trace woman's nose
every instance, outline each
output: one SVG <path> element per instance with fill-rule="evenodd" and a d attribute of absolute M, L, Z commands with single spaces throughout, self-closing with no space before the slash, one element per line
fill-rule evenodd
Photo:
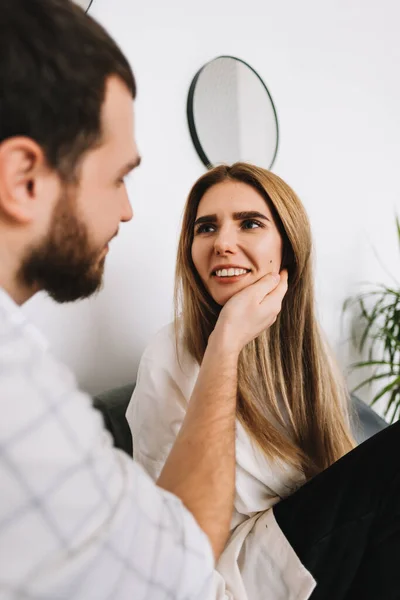
<path fill-rule="evenodd" d="M 221 230 L 217 236 L 215 240 L 214 249 L 217 255 L 229 254 L 234 254 L 236 251 L 236 235 L 231 231 L 223 231 Z"/>

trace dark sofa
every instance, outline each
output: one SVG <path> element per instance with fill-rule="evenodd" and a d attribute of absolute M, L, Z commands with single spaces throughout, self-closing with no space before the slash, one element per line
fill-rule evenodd
<path fill-rule="evenodd" d="M 132 439 L 130 429 L 125 417 L 126 410 L 134 388 L 134 384 L 129 384 L 124 386 L 113 389 L 98 395 L 94 399 L 94 405 L 103 415 L 106 428 L 111 432 L 115 446 L 123 450 L 132 456 Z M 357 397 L 352 396 L 353 413 L 352 418 L 353 431 L 356 439 L 360 443 L 387 426 L 387 423 L 380 417 L 368 406 Z"/>

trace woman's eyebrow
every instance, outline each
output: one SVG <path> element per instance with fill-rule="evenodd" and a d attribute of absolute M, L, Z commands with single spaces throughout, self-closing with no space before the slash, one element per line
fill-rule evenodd
<path fill-rule="evenodd" d="M 196 226 L 200 224 L 205 223 L 216 222 L 217 220 L 217 215 L 215 214 L 211 214 L 213 215 L 207 215 L 197 218 L 194 224 Z"/>
<path fill-rule="evenodd" d="M 257 211 L 242 211 L 233 213 L 233 220 L 242 220 L 256 218 L 266 220 L 271 222 L 271 219 L 265 215 Z M 216 214 L 206 215 L 202 216 L 197 219 L 194 224 L 196 226 L 203 223 L 217 222 L 218 218 Z"/>
<path fill-rule="evenodd" d="M 257 211 L 240 211 L 242 212 L 237 212 L 233 213 L 233 216 L 234 220 L 240 220 L 256 218 L 263 219 L 269 221 L 271 221 L 271 219 L 265 215 Z"/>

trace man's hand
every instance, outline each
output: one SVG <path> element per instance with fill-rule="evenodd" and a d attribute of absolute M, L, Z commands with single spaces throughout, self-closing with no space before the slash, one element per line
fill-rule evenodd
<path fill-rule="evenodd" d="M 222 310 L 215 328 L 210 337 L 184 421 L 157 484 L 180 497 L 209 538 L 217 561 L 222 552 L 229 534 L 235 489 L 235 452 L 237 384 L 237 367 L 240 350 L 249 342 L 274 323 L 280 311 L 282 301 L 287 289 L 287 271 L 282 271 L 280 278 L 269 274 L 230 299 Z"/>
<path fill-rule="evenodd" d="M 263 331 L 271 326 L 276 320 L 281 308 L 283 299 L 288 288 L 288 272 L 284 270 L 279 274 L 267 274 L 259 280 L 236 294 L 226 303 L 221 312 L 212 336 L 224 339 L 234 351 L 240 352 L 244 346 L 255 338 Z"/>

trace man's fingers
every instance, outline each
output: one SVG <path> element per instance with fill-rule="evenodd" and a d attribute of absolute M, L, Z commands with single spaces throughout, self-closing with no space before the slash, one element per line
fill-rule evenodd
<path fill-rule="evenodd" d="M 288 288 L 288 275 L 286 270 L 281 272 L 280 281 L 272 291 L 265 295 L 260 305 L 264 307 L 268 314 L 274 315 L 270 325 L 276 322 L 278 315 L 281 311 L 283 299 L 285 295 Z"/>
<path fill-rule="evenodd" d="M 256 289 L 259 302 L 262 303 L 267 297 L 271 298 L 273 297 L 282 300 L 287 290 L 288 284 L 288 274 L 286 270 L 282 270 L 280 274 L 274 274 L 270 273 L 266 275 L 253 285 Z"/>
<path fill-rule="evenodd" d="M 256 337 L 275 322 L 281 309 L 283 298 L 287 290 L 288 284 L 288 275 L 286 270 L 283 270 L 278 277 L 274 274 L 270 273 L 263 277 L 255 283 L 234 295 L 226 304 L 223 308 L 218 319 L 218 323 L 224 323 L 236 333 L 235 341 L 241 349 L 250 341 Z"/>
<path fill-rule="evenodd" d="M 273 289 L 264 296 L 262 300 L 263 301 L 268 297 L 271 299 L 277 299 L 281 303 L 287 291 L 288 287 L 288 273 L 286 269 L 283 269 L 280 274 L 280 279 L 277 285 L 275 285 Z"/>
<path fill-rule="evenodd" d="M 249 290 L 249 293 L 254 294 L 259 303 L 261 303 L 265 297 L 269 294 L 276 288 L 280 281 L 280 275 L 276 273 L 275 274 L 269 273 L 250 286 L 250 288 L 246 288 Z M 250 291 L 251 287 L 251 293 Z"/>

